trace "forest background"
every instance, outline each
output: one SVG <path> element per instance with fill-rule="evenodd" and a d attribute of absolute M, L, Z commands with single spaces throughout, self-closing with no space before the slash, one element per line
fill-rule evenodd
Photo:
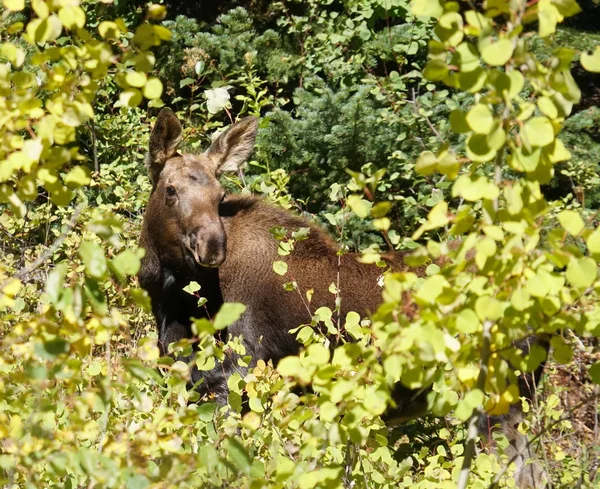
<path fill-rule="evenodd" d="M 472 488 L 512 484 L 504 470 L 506 441 L 497 435 L 498 454 L 473 453 L 471 426 L 482 410 L 498 415 L 516 401 L 514 370 L 533 370 L 547 354 L 537 348 L 523 358 L 509 345 L 532 332 L 554 334 L 545 377 L 520 429 L 530 437 L 554 487 L 597 487 L 600 481 L 598 260 L 600 249 L 597 213 L 600 202 L 599 78 L 600 8 L 596 0 L 574 2 L 569 0 L 457 2 L 386 0 L 349 0 L 184 2 L 3 0 L 1 21 L 0 74 L 0 342 L 0 482 L 3 487 L 163 487 L 455 487 L 466 466 Z M 335 311 L 317 309 L 313 321 L 296 332 L 307 350 L 277 366 L 261 363 L 250 375 L 230 378 L 230 411 L 226 414 L 185 389 L 190 366 L 158 357 L 157 337 L 147 298 L 135 279 L 143 251 L 137 247 L 143 210 L 151 188 L 143 163 L 153 118 L 163 104 L 174 109 L 184 125 L 186 150 L 206 148 L 213 132 L 248 114 L 261 118 L 256 150 L 243 174 L 223 179 L 229 191 L 254 193 L 319 222 L 349 251 L 366 251 L 365 259 L 377 263 L 380 250 L 415 250 L 410 264 L 428 266 L 425 279 L 404 273 L 386 280 L 383 305 L 370 326 L 357 315 L 335 320 Z M 429 405 L 434 416 L 390 429 L 380 420 L 397 380 L 415 389 L 433 387 Z M 241 345 L 217 343 L 211 333 L 235 320 L 241 309 L 226 306 L 210 325 L 199 325 L 199 368 L 211 368 L 226 350 Z M 355 339 L 330 354 L 318 323 Z M 464 239 L 456 255 L 446 247 L 448 236 Z M 452 254 L 453 265 L 441 269 L 430 260 Z M 192 342 L 183 342 L 176 349 L 189 351 Z M 249 398 L 249 410 L 242 409 L 242 396 Z"/>

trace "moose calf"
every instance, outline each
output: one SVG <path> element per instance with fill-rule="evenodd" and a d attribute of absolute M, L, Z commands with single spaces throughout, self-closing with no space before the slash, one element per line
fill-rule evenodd
<path fill-rule="evenodd" d="M 322 229 L 287 211 L 252 197 L 226 196 L 218 178 L 224 172 L 235 171 L 246 161 L 253 149 L 258 122 L 254 117 L 243 118 L 218 137 L 203 155 L 179 154 L 176 149 L 182 138 L 182 127 L 171 109 L 162 109 L 150 137 L 149 151 L 146 160 L 153 186 L 145 214 L 140 242 L 146 251 L 139 274 L 140 283 L 149 293 L 158 328 L 161 353 L 166 354 L 169 343 L 192 337 L 191 319 L 215 315 L 223 302 L 240 302 L 248 306 L 241 318 L 228 328 L 229 335 L 242 337 L 247 353 L 255 361 L 260 359 L 277 361 L 286 356 L 299 353 L 300 345 L 290 330 L 311 321 L 312 317 L 299 294 L 286 292 L 282 286 L 285 279 L 273 272 L 272 265 L 278 258 L 278 244 L 269 231 L 277 225 L 290 229 L 310 227 L 309 238 L 296 243 L 295 250 L 287 257 L 288 273 L 303 291 L 313 289 L 312 307 L 334 307 L 334 297 L 328 290 L 330 284 L 339 282 L 342 288 L 341 314 L 354 310 L 363 316 L 375 311 L 382 300 L 378 281 L 382 272 L 376 266 L 359 263 L 356 254 L 338 255 L 338 246 Z M 220 404 L 227 402 L 227 379 L 237 366 L 236 358 L 230 357 L 214 369 L 204 373 L 193 367 L 192 383 L 201 380 L 200 393 L 214 395 Z M 425 409 L 424 396 L 405 395 L 398 397 L 400 413 L 414 414 Z M 197 299 L 182 290 L 191 280 L 200 283 L 202 293 L 208 300 L 205 308 L 198 307 Z M 523 470 L 521 487 L 533 486 L 535 477 L 532 470 Z M 390 254 L 390 264 L 394 269 L 404 268 L 399 255 Z"/>

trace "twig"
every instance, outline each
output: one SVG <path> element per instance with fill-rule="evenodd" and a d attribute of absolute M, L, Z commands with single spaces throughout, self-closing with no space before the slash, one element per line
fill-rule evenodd
<path fill-rule="evenodd" d="M 445 141 L 437 130 L 433 125 L 428 117 L 425 113 L 419 113 L 420 106 L 418 101 L 416 97 L 414 88 L 411 88 L 412 102 L 414 106 L 415 115 L 421 115 L 425 120 L 427 124 L 439 142 L 443 144 Z"/>
<path fill-rule="evenodd" d="M 59 249 L 66 238 L 70 233 L 74 227 L 81 213 L 85 207 L 85 204 L 80 204 L 75 210 L 62 233 L 47 250 L 38 257 L 34 262 L 27 266 L 22 268 L 11 277 L 5 280 L 0 286 L 0 290 L 4 289 L 12 279 L 22 280 L 29 275 L 46 261 Z"/>
<path fill-rule="evenodd" d="M 468 423 L 467 442 L 465 449 L 464 458 L 457 485 L 457 489 L 466 489 L 469 478 L 471 465 L 476 451 L 476 442 L 479 434 L 478 425 L 478 421 L 482 410 L 478 408 L 473 411 Z M 488 320 L 483 323 L 481 361 L 481 365 L 477 382 L 477 388 L 483 393 L 488 373 L 488 365 L 490 353 L 492 322 Z"/>
<path fill-rule="evenodd" d="M 92 139 L 92 151 L 94 167 L 94 170 L 97 174 L 99 171 L 99 163 L 97 151 L 97 140 L 95 132 L 95 126 L 93 118 L 90 122 L 89 127 Z"/>

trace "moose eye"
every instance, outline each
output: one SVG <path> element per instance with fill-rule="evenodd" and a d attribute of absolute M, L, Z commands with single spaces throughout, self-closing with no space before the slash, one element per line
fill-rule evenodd
<path fill-rule="evenodd" d="M 168 185 L 166 188 L 166 193 L 167 195 L 172 197 L 173 196 L 176 194 L 176 190 L 172 185 Z"/>
<path fill-rule="evenodd" d="M 221 201 L 219 202 L 223 202 L 225 200 L 226 194 L 224 193 L 221 198 Z"/>

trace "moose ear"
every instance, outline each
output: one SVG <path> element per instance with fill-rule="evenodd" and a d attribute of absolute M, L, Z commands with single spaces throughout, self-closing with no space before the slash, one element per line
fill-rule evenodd
<path fill-rule="evenodd" d="M 154 173 L 153 169 L 164 165 L 167 160 L 175 154 L 177 147 L 182 138 L 183 129 L 179 121 L 171 109 L 167 108 L 163 108 L 158 115 L 150 137 L 148 159 L 147 163 L 150 169 Z"/>
<path fill-rule="evenodd" d="M 253 150 L 258 126 L 258 119 L 255 117 L 247 117 L 232 125 L 227 131 L 217 137 L 206 152 L 206 154 L 214 164 L 214 168 L 217 175 L 223 172 L 230 171 L 237 171 L 247 159 Z"/>

